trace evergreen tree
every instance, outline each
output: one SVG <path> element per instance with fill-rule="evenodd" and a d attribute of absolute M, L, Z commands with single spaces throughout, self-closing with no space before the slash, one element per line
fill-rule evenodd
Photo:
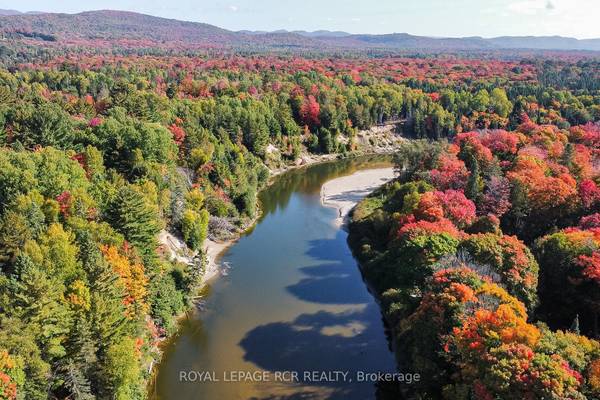
<path fill-rule="evenodd" d="M 92 333 L 89 310 L 81 309 L 76 314 L 73 320 L 73 324 L 66 342 L 67 355 L 64 359 L 59 360 L 55 380 L 59 381 L 61 390 L 66 392 L 70 398 L 85 400 L 91 399 L 95 399 L 92 393 L 92 386 L 98 366 L 97 361 L 97 355 L 98 345 Z"/>
<path fill-rule="evenodd" d="M 131 186 L 128 185 L 121 188 L 109 206 L 107 214 L 107 218 L 115 229 L 124 235 L 127 240 L 132 243 L 145 258 L 150 259 L 154 258 L 157 245 L 156 237 L 160 229 L 157 221 L 158 217 L 155 211 L 147 202 L 143 194 Z"/>
<path fill-rule="evenodd" d="M 15 125 L 16 133 L 16 138 L 20 140 L 26 147 L 30 148 L 36 145 L 47 146 L 52 146 L 60 148 L 66 148 L 71 143 L 73 136 L 73 129 L 70 117 L 58 104 L 52 103 L 43 103 L 35 108 L 29 104 L 20 106 L 14 109 L 9 117 L 10 122 Z"/>
<path fill-rule="evenodd" d="M 570 329 L 570 331 L 579 335 L 581 333 L 580 331 L 579 318 L 579 314 L 576 314 L 575 319 L 574 319 Z"/>
<path fill-rule="evenodd" d="M 66 355 L 63 341 L 66 333 L 68 333 L 72 315 L 64 302 L 64 285 L 59 280 L 51 278 L 43 271 L 26 255 L 18 255 L 15 267 L 18 278 L 14 279 L 14 306 L 20 316 L 20 318 L 35 327 L 36 337 L 46 359 L 51 360 Z"/>
<path fill-rule="evenodd" d="M 482 180 L 480 173 L 479 163 L 473 155 L 469 155 L 470 160 L 469 164 L 470 169 L 470 173 L 465 192 L 466 197 L 476 202 L 479 197 L 481 192 Z"/>
<path fill-rule="evenodd" d="M 575 149 L 572 143 L 567 143 L 564 148 L 564 149 L 562 157 L 562 164 L 566 166 L 567 168 L 572 169 L 575 155 Z"/>
<path fill-rule="evenodd" d="M 125 295 L 124 289 L 119 282 L 119 278 L 104 259 L 96 243 L 92 239 L 90 234 L 84 231 L 79 234 L 78 240 L 81 249 L 80 254 L 82 262 L 90 287 L 91 296 L 90 300 L 89 323 L 90 336 L 95 338 L 99 352 L 103 351 L 111 341 L 116 340 L 123 336 L 127 326 L 127 320 L 125 316 L 125 308 L 123 302 Z"/>
<path fill-rule="evenodd" d="M 64 387 L 69 390 L 70 398 L 77 400 L 93 400 L 97 398 L 92 394 L 90 382 L 84 374 L 81 364 L 75 363 L 67 363 L 63 370 Z M 83 367 L 87 367 L 87 365 L 83 365 Z"/>

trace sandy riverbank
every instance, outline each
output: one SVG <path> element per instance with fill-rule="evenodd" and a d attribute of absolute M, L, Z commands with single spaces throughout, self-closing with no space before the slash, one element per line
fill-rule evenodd
<path fill-rule="evenodd" d="M 206 257 L 206 268 L 202 280 L 202 284 L 216 277 L 221 273 L 222 269 L 221 265 L 219 261 L 221 255 L 240 238 L 243 232 L 239 232 L 234 239 L 217 242 L 209 239 L 205 239 L 204 246 Z M 272 169 L 270 172 L 270 180 L 286 172 L 296 169 L 305 167 L 324 162 L 333 161 L 338 158 L 338 154 L 329 154 L 325 155 L 307 155 L 300 159 L 298 163 L 287 165 L 278 169 Z M 249 227 L 253 226 L 258 217 L 258 213 L 256 219 L 250 223 Z"/>
<path fill-rule="evenodd" d="M 236 240 L 232 240 L 221 242 L 216 242 L 208 239 L 204 242 L 204 246 L 207 260 L 206 268 L 202 280 L 203 284 L 212 279 L 216 277 L 220 274 L 222 269 L 219 260 L 220 256 L 224 253 L 227 248 L 234 244 Z"/>
<path fill-rule="evenodd" d="M 186 264 L 191 265 L 195 264 L 198 253 L 190 250 L 181 239 L 163 229 L 159 235 L 159 241 L 164 248 L 168 253 L 171 259 Z M 202 284 L 220 274 L 220 266 L 218 262 L 219 256 L 230 246 L 235 243 L 235 240 L 220 242 L 216 242 L 206 238 L 204 243 L 204 247 L 207 260 L 205 273 L 203 275 L 202 280 Z"/>
<path fill-rule="evenodd" d="M 352 175 L 335 179 L 325 184 L 321 193 L 321 198 L 324 205 L 337 208 L 340 212 L 340 218 L 335 222 L 341 224 L 349 211 L 364 197 L 381 185 L 394 177 L 392 168 L 385 168 L 358 172 Z M 356 151 L 353 156 L 373 154 L 391 154 L 407 140 L 394 132 L 395 125 L 386 125 L 358 132 L 360 150 Z M 207 239 L 204 243 L 207 259 L 206 269 L 202 281 L 204 283 L 220 274 L 221 270 L 219 259 L 222 254 L 242 236 L 240 231 L 236 238 L 227 241 L 217 242 Z M 325 154 L 317 155 L 306 153 L 299 158 L 296 163 L 286 165 L 270 170 L 270 183 L 276 177 L 284 173 L 295 169 L 302 168 L 321 163 L 333 161 L 340 158 L 339 154 Z M 255 224 L 256 219 L 250 225 Z M 272 151 L 277 148 L 271 147 Z"/>
<path fill-rule="evenodd" d="M 359 171 L 351 175 L 337 178 L 327 182 L 322 186 L 321 193 L 321 201 L 324 206 L 336 208 L 338 211 L 338 217 L 335 223 L 341 225 L 352 208 L 361 200 L 382 185 L 395 177 L 394 168 L 384 168 Z"/>
<path fill-rule="evenodd" d="M 338 209 L 338 217 L 334 223 L 341 225 L 349 212 L 359 201 L 380 186 L 394 177 L 393 167 L 378 169 L 359 171 L 351 175 L 334 179 L 325 183 L 321 190 L 321 200 L 323 205 Z M 226 249 L 235 243 L 241 234 L 235 239 L 217 242 L 209 239 L 205 239 L 204 246 L 206 257 L 206 268 L 202 280 L 203 284 L 210 280 L 215 278 L 221 273 L 222 269 L 219 259 Z M 159 240 L 168 250 L 172 258 L 184 263 L 193 264 L 196 254 L 191 252 L 185 245 L 182 240 L 163 230 L 159 236 Z M 310 164 L 326 161 L 327 160 L 311 159 Z"/>
<path fill-rule="evenodd" d="M 363 198 L 382 185 L 395 177 L 394 170 L 391 168 L 384 168 L 360 171 L 348 176 L 337 178 L 327 182 L 322 186 L 321 193 L 321 201 L 324 206 L 337 208 L 339 217 L 334 221 L 338 225 L 342 225 L 345 218 L 353 207 Z M 226 249 L 235 243 L 238 239 L 237 238 L 229 241 L 217 242 L 207 239 L 204 244 L 206 250 L 207 262 L 206 269 L 202 281 L 204 283 L 218 276 L 222 270 L 219 259 Z M 327 159 L 323 159 L 313 158 L 306 166 L 321 162 L 330 161 Z M 287 172 L 295 167 L 291 167 L 286 169 Z M 283 172 L 278 171 L 277 175 Z"/>

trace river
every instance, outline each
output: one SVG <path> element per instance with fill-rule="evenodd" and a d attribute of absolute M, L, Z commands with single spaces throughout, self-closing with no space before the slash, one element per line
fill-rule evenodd
<path fill-rule="evenodd" d="M 337 217 L 337 210 L 321 206 L 320 189 L 326 181 L 360 170 L 388 166 L 388 162 L 380 157 L 365 157 L 322 164 L 288 172 L 276 178 L 273 184 L 260 193 L 262 215 L 255 227 L 225 252 L 220 261 L 225 267 L 224 274 L 208 284 L 202 304 L 182 319 L 177 333 L 165 344 L 163 356 L 150 395 L 155 400 L 338 399 L 375 399 L 379 385 L 370 380 L 359 382 L 368 373 L 395 371 L 394 357 L 389 349 L 379 308 L 363 281 L 359 270 L 346 242 L 347 234 L 334 221 Z"/>

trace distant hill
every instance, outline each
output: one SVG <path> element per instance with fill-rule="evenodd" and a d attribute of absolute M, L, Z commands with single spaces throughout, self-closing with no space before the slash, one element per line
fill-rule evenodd
<path fill-rule="evenodd" d="M 10 10 L 0 10 L 0 34 L 6 38 L 25 41 L 29 43 L 102 46 L 143 46 L 193 48 L 206 47 L 229 48 L 249 47 L 274 48 L 296 48 L 310 50 L 333 49 L 448 50 L 481 50 L 516 49 L 555 50 L 585 50 L 600 51 L 600 39 L 581 40 L 557 36 L 547 37 L 502 37 L 487 39 L 479 37 L 451 38 L 436 38 L 399 33 L 379 35 L 353 34 L 337 31 L 277 31 L 273 32 L 253 31 L 234 32 L 204 23 L 180 21 L 131 12 L 107 10 L 85 12 L 77 14 L 39 13 L 31 14 Z"/>
<path fill-rule="evenodd" d="M 70 14 L 53 13 L 37 14 L 16 14 L 0 16 L 0 33 L 10 37 L 22 37 L 27 40 L 49 41 L 70 44 L 90 44 L 107 43 L 121 45 L 175 46 L 192 48 L 201 47 L 232 47 L 249 45 L 260 46 L 298 46 L 307 47 L 316 46 L 316 43 L 308 43 L 307 38 L 289 33 L 281 34 L 264 33 L 259 36 L 230 31 L 209 24 L 176 20 L 125 11 L 102 10 Z"/>
<path fill-rule="evenodd" d="M 420 36 L 416 36 L 405 33 L 393 33 L 395 34 L 373 35 L 362 34 L 360 35 L 352 35 L 341 37 L 318 37 L 317 39 L 328 43 L 332 45 L 357 48 L 364 47 L 370 48 L 374 47 L 378 48 L 439 50 L 448 49 L 452 50 L 459 49 L 480 49 L 480 50 L 493 48 L 493 45 L 480 38 L 435 38 Z"/>
<path fill-rule="evenodd" d="M 340 31 L 338 31 L 318 30 L 318 31 L 309 32 L 305 31 L 294 31 L 292 32 L 303 36 L 312 37 L 320 37 L 337 38 L 351 36 L 351 34 L 346 32 Z"/>
<path fill-rule="evenodd" d="M 6 16 L 15 15 L 19 15 L 24 14 L 21 12 L 16 10 L 4 9 L 0 9 L 0 15 Z"/>
<path fill-rule="evenodd" d="M 94 11 L 75 14 L 58 14 L 54 13 L 34 15 L 25 14 L 5 16 L 0 17 L 0 31 L 5 33 L 18 32 L 26 32 L 51 36 L 57 41 L 98 40 L 120 40 L 124 39 L 133 40 L 146 40 L 159 42 L 180 41 L 191 43 L 198 41 L 204 42 L 208 40 L 217 44 L 231 43 L 237 36 L 232 32 L 206 24 L 165 19 L 131 12 L 104 10 L 106 11 Z"/>
<path fill-rule="evenodd" d="M 300 30 L 290 31 L 282 29 L 281 30 L 269 31 L 260 30 L 256 31 L 246 30 L 237 31 L 237 33 L 249 35 L 281 34 L 294 34 L 310 38 L 335 38 L 351 36 L 352 34 L 346 32 L 340 31 L 329 31 L 327 30 L 309 31 Z"/>
<path fill-rule="evenodd" d="M 290 33 L 297 34 L 301 36 L 316 38 L 320 37 L 324 37 L 328 38 L 333 37 L 345 37 L 353 35 L 347 32 L 339 31 L 331 31 L 325 30 L 311 31 L 297 30 L 293 31 L 283 30 L 278 30 L 270 32 L 266 31 L 256 31 L 242 30 L 237 33 L 244 33 L 248 34 L 257 35 L 269 33 Z"/>
<path fill-rule="evenodd" d="M 504 37 L 500 37 L 488 39 L 489 42 L 500 48 L 517 48 L 540 49 L 569 50 L 589 50 L 600 51 L 600 39 L 590 39 L 580 40 L 572 38 L 558 36 L 542 37 L 527 36 L 523 37 L 512 37 L 506 36 Z"/>
<path fill-rule="evenodd" d="M 29 11 L 24 13 L 20 11 L 16 10 L 8 9 L 0 9 L 0 16 L 24 15 L 35 15 L 44 14 L 44 12 L 34 11 Z"/>
<path fill-rule="evenodd" d="M 340 37 L 315 37 L 320 40 L 325 41 L 332 45 L 358 47 L 373 47 L 403 49 L 429 49 L 433 50 L 448 49 L 461 49 L 465 50 L 474 49 L 484 50 L 489 49 L 524 49 L 547 50 L 579 50 L 600 51 L 600 39 L 581 40 L 559 36 L 545 37 L 501 37 L 488 39 L 479 37 L 447 38 L 436 38 L 412 35 L 404 33 L 395 33 L 380 35 L 351 35 Z"/>

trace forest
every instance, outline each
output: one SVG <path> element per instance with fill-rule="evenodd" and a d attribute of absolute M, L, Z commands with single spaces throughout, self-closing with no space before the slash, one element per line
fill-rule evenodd
<path fill-rule="evenodd" d="M 599 152 L 600 124 L 580 119 L 566 109 L 558 110 L 559 99 L 550 95 L 549 111 L 541 98 L 525 97 L 523 103 L 511 95 L 515 89 L 507 89 L 508 101 L 497 102 L 492 91 L 493 122 L 507 117 L 507 123 L 471 126 L 437 141 L 413 140 L 395 155 L 399 179 L 382 187 L 358 205 L 351 218 L 349 242 L 360 261 L 365 278 L 374 288 L 391 331 L 392 343 L 400 370 L 420 373 L 424 378 L 417 387 L 406 389 L 412 398 L 455 399 L 595 399 L 600 398 L 600 222 Z M 584 93 L 559 77 L 565 72 L 550 68 L 537 73 L 540 87 L 568 85 L 571 95 Z M 597 101 L 597 91 L 590 90 L 589 95 Z M 522 90 L 531 85 L 516 85 Z"/>
<path fill-rule="evenodd" d="M 0 399 L 145 399 L 153 365 L 160 359 L 160 341 L 175 331 L 175 320 L 190 304 L 203 274 L 203 241 L 219 226 L 245 227 L 260 213 L 256 194 L 267 184 L 271 169 L 296 162 L 304 153 L 350 155 L 358 151 L 357 132 L 393 121 L 407 138 L 417 139 L 396 156 L 401 178 L 358 206 L 351 229 L 368 279 L 373 281 L 384 301 L 386 317 L 395 325 L 399 353 L 410 354 L 404 363 L 431 376 L 428 388 L 442 388 L 446 398 L 492 398 L 488 393 L 504 393 L 504 398 L 581 398 L 598 396 L 600 389 L 600 345 L 591 338 L 598 336 L 600 268 L 600 195 L 598 165 L 600 138 L 600 61 L 573 54 L 550 58 L 473 59 L 455 55 L 419 57 L 302 57 L 298 55 L 101 54 L 61 50 L 38 54 L 3 49 L 2 59 L 17 60 L 0 71 Z M 199 260 L 191 266 L 173 261 L 157 238 L 162 230 L 182 238 Z M 447 375 L 451 365 L 460 373 Z"/>

